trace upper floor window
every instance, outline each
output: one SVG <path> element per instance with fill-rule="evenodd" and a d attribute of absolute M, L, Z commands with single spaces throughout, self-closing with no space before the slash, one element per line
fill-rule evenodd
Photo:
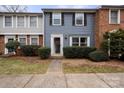
<path fill-rule="evenodd" d="M 53 13 L 52 16 L 52 25 L 61 25 L 61 13 Z"/>
<path fill-rule="evenodd" d="M 12 27 L 12 16 L 5 16 L 5 21 L 4 19 L 5 23 L 5 27 Z"/>
<path fill-rule="evenodd" d="M 75 16 L 75 25 L 78 26 L 83 26 L 84 24 L 84 13 L 76 13 Z"/>
<path fill-rule="evenodd" d="M 24 16 L 17 16 L 17 27 L 24 27 L 25 25 L 25 20 Z"/>
<path fill-rule="evenodd" d="M 37 16 L 30 16 L 30 27 L 37 27 L 38 24 L 37 23 L 38 19 L 37 21 Z"/>
<path fill-rule="evenodd" d="M 120 22 L 120 10 L 110 10 L 109 15 L 109 23 L 112 24 L 119 24 Z"/>

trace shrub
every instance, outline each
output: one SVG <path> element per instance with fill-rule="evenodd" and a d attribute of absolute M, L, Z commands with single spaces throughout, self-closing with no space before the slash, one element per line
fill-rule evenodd
<path fill-rule="evenodd" d="M 118 58 L 120 53 L 121 55 L 124 51 L 124 30 L 120 29 L 119 29 L 115 31 L 114 31 L 110 33 L 111 32 L 106 32 L 104 35 L 104 39 L 102 43 L 101 44 L 101 49 L 106 52 L 107 52 L 109 47 L 110 50 L 110 55 L 111 53 L 110 57 L 113 58 Z M 110 42 L 108 42 L 108 39 L 110 39 Z"/>
<path fill-rule="evenodd" d="M 124 61 L 124 53 L 120 56 L 120 60 L 123 61 Z"/>
<path fill-rule="evenodd" d="M 96 50 L 96 48 L 90 47 L 65 47 L 63 48 L 64 56 L 67 58 L 88 58 L 88 54 L 91 52 Z"/>
<path fill-rule="evenodd" d="M 18 41 L 8 41 L 10 42 L 6 43 L 6 48 L 7 48 L 9 52 L 16 52 L 16 50 L 20 44 Z"/>
<path fill-rule="evenodd" d="M 38 54 L 38 48 L 40 48 L 40 46 L 38 45 L 23 45 L 25 46 L 21 46 L 21 51 L 24 56 L 37 56 Z"/>
<path fill-rule="evenodd" d="M 38 50 L 38 54 L 41 59 L 45 59 L 49 58 L 50 54 L 50 48 L 42 47 L 44 48 L 39 48 Z"/>
<path fill-rule="evenodd" d="M 108 56 L 105 52 L 97 50 L 95 51 L 94 51 L 89 54 L 89 58 L 94 61 L 98 62 L 102 61 L 106 61 L 110 58 Z"/>
<path fill-rule="evenodd" d="M 85 58 L 89 58 L 89 53 L 90 53 L 96 50 L 96 48 L 94 47 L 82 47 L 82 51 L 84 59 Z"/>

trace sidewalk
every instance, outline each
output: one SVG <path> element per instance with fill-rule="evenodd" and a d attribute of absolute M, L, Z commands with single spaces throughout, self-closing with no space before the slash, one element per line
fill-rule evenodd
<path fill-rule="evenodd" d="M 61 60 L 53 60 L 50 65 L 46 74 L 42 74 L 26 75 L 0 75 L 0 87 L 11 88 L 9 87 L 16 88 L 14 87 L 23 88 L 23 87 L 30 88 L 69 88 L 67 87 L 72 88 L 112 88 L 110 87 L 121 88 L 119 87 L 123 88 L 124 86 L 124 73 L 94 73 L 76 74 L 64 74 L 62 71 L 62 65 Z"/>

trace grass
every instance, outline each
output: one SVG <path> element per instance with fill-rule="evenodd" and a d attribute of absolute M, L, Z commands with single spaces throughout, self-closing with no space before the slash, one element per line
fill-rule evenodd
<path fill-rule="evenodd" d="M 49 64 L 48 60 L 45 61 L 47 62 L 42 62 L 42 61 L 39 63 L 30 63 L 23 60 L 18 59 L 6 58 L 0 58 L 0 74 L 42 74 L 46 72 Z"/>
<path fill-rule="evenodd" d="M 124 68 L 117 67 L 105 66 L 95 66 L 91 65 L 93 66 L 87 65 L 74 66 L 66 65 L 68 64 L 63 64 L 64 73 L 111 73 L 124 72 Z"/>

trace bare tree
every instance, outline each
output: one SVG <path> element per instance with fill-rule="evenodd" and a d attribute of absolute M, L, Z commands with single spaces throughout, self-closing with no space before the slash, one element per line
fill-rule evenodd
<path fill-rule="evenodd" d="M 27 10 L 27 6 L 21 5 L 1 5 L 0 7 L 0 11 L 7 12 L 26 12 Z"/>

